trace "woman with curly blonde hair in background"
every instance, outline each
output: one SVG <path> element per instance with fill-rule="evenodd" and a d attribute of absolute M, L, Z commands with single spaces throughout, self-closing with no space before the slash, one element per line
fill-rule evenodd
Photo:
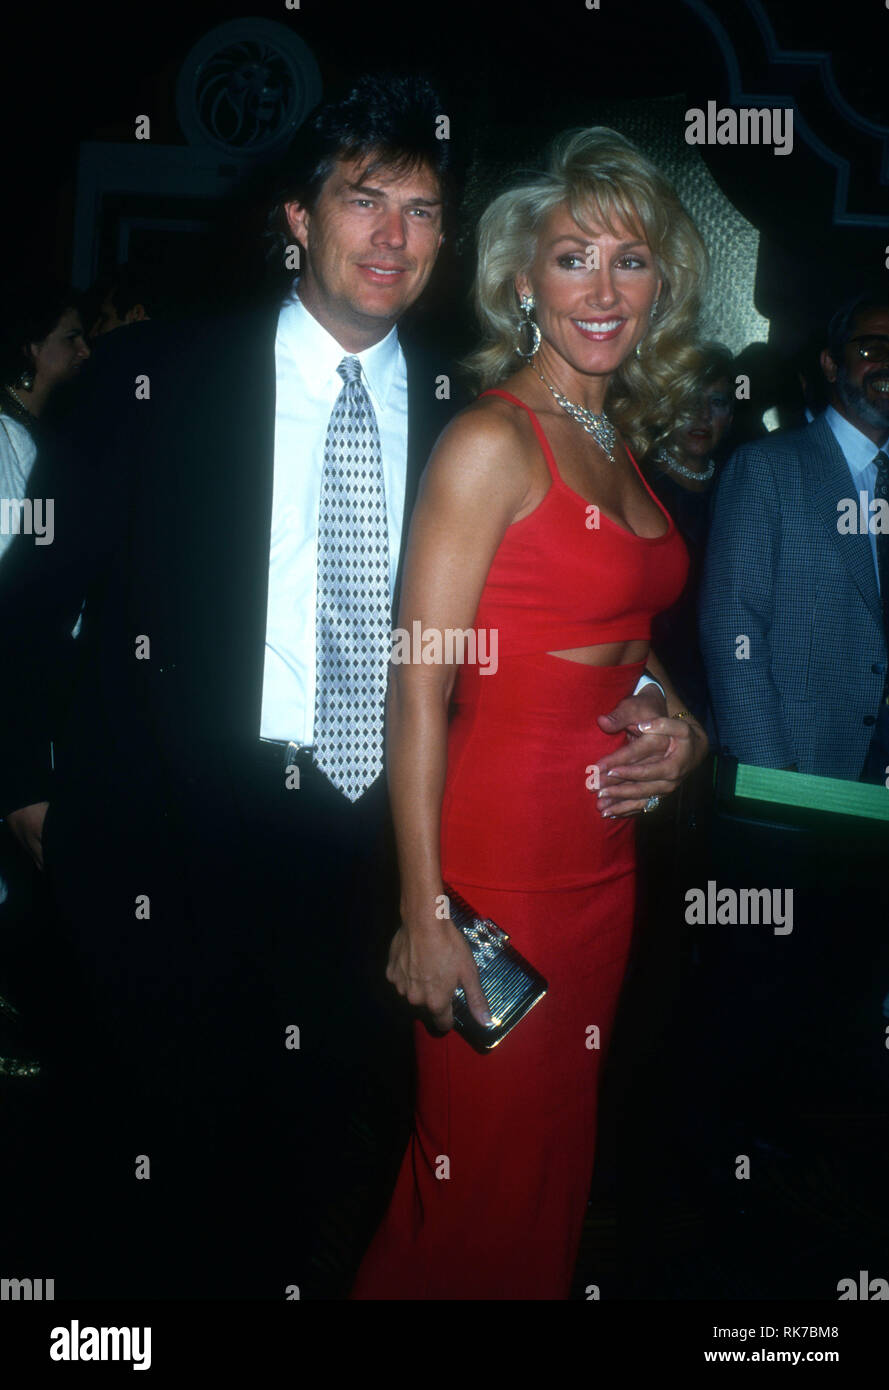
<path fill-rule="evenodd" d="M 682 399 L 707 258 L 700 238 L 669 184 L 651 163 L 615 131 L 596 127 L 559 136 L 544 172 L 497 197 L 481 219 L 476 297 L 485 337 L 470 363 L 486 390 L 442 435 L 426 470 L 409 541 L 398 629 L 441 633 L 476 628 L 479 651 L 497 652 L 497 664 L 393 664 L 389 697 L 389 775 L 402 878 L 402 923 L 393 940 L 387 976 L 400 993 L 426 1013 L 439 1035 L 417 1023 L 418 1094 L 414 1130 L 386 1217 L 364 1261 L 351 1297 L 402 1299 L 565 1299 L 569 1293 L 593 1169 L 599 1080 L 625 970 L 635 907 L 634 815 L 652 810 L 707 754 L 706 734 L 682 706 L 648 646 L 652 616 L 675 601 L 686 579 L 686 547 L 634 462 L 675 423 L 675 402 Z M 454 993 L 460 988 L 478 1025 L 491 1026 L 476 964 L 465 937 L 438 909 L 454 892 L 500 926 L 549 983 L 546 995 L 491 1052 L 476 1052 L 452 1030 Z"/>

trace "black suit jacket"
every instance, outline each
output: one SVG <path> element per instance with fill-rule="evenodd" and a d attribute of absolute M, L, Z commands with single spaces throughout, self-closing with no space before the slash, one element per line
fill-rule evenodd
<path fill-rule="evenodd" d="M 111 794 L 161 804 L 178 780 L 257 740 L 260 718 L 266 617 L 275 417 L 275 342 L 277 307 L 176 326 L 151 323 L 120 329 L 101 342 L 54 446 L 41 454 L 32 476 L 31 496 L 54 498 L 54 542 L 42 548 L 20 535 L 0 564 L 0 637 L 5 654 L 0 701 L 0 815 L 42 799 Z M 401 562 L 419 478 L 435 439 L 461 402 L 438 399 L 437 380 L 450 366 L 403 340 L 408 376 L 408 466 Z M 83 603 L 82 633 L 74 640 L 69 633 Z"/>
<path fill-rule="evenodd" d="M 410 1018 L 383 977 L 386 946 L 397 919 L 397 886 L 383 779 L 353 806 L 314 777 L 292 792 L 258 756 L 272 503 L 277 311 L 261 311 L 174 328 L 153 324 L 117 330 L 101 344 L 53 447 L 43 451 L 32 476 L 32 495 L 54 498 L 54 542 L 45 547 L 19 535 L 0 564 L 0 813 L 48 798 L 43 850 L 56 911 L 41 973 L 47 1070 L 59 1079 L 52 1102 L 69 1127 L 79 1124 L 78 1161 L 59 1189 L 60 1250 L 78 1252 L 71 1287 L 82 1281 L 83 1239 L 64 1225 L 72 1211 L 91 1210 L 90 1253 L 102 1292 L 110 1268 L 125 1289 L 168 1291 L 170 1253 L 187 1227 L 201 1283 L 215 1285 L 217 1260 L 234 1289 L 284 1285 L 294 1262 L 309 1273 L 316 1212 L 325 1213 L 337 1182 L 348 1191 L 349 1118 L 372 1084 L 384 1099 L 375 1136 L 354 1161 L 384 1189 L 393 1179 L 409 1123 Z M 436 379 L 448 366 L 406 345 L 409 411 L 405 533 L 422 466 L 455 403 L 436 399 Z M 158 1154 L 162 1176 L 153 1207 L 132 1198 L 132 1153 Z M 232 1233 L 223 1252 L 212 1244 L 224 1204 L 233 1203 Z M 302 1030 L 298 1068 L 280 1040 L 293 1021 Z M 150 1237 L 121 1252 L 113 1232 L 150 1231 Z M 247 1211 L 237 1194 L 245 1176 L 261 1207 Z M 366 1200 L 356 1239 L 369 1235 L 374 1200 Z M 98 1098 L 83 1126 L 82 1095 Z M 82 633 L 70 634 L 83 604 Z M 150 922 L 135 913 L 150 901 Z"/>

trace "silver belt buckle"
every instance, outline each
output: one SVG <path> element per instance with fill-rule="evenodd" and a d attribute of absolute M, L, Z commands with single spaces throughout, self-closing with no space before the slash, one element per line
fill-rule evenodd
<path fill-rule="evenodd" d="M 284 763 L 285 769 L 296 764 L 298 758 L 300 754 L 307 754 L 309 763 L 313 761 L 312 755 L 317 745 L 305 745 L 291 740 L 286 745 L 284 749 Z"/>
<path fill-rule="evenodd" d="M 306 745 L 292 740 L 285 742 L 260 737 L 260 742 L 267 745 L 281 749 L 283 753 L 283 765 L 285 769 L 295 764 L 297 758 L 301 753 L 312 754 L 317 745 Z"/>

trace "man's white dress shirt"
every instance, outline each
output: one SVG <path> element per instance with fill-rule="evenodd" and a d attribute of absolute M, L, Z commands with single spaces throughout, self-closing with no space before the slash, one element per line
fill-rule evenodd
<path fill-rule="evenodd" d="M 825 418 L 845 459 L 852 479 L 853 489 L 849 495 L 856 501 L 856 512 L 860 492 L 867 492 L 868 509 L 873 501 L 877 474 L 876 466 L 873 461 L 878 451 L 878 446 L 830 405 L 825 412 Z M 879 593 L 880 589 L 879 571 L 877 565 L 876 535 L 869 525 L 868 532 Z M 889 442 L 880 447 L 889 453 Z"/>
<path fill-rule="evenodd" d="M 260 737 L 267 739 L 313 744 L 316 673 L 315 630 L 318 518 L 325 443 L 330 414 L 344 384 L 336 369 L 344 356 L 357 356 L 378 422 L 386 496 L 390 563 L 390 599 L 394 592 L 403 521 L 407 460 L 407 371 L 395 328 L 371 349 L 349 354 L 300 303 L 294 291 L 280 309 L 275 346 L 276 374 L 276 407 L 273 498 L 270 545 L 269 584 Z"/>

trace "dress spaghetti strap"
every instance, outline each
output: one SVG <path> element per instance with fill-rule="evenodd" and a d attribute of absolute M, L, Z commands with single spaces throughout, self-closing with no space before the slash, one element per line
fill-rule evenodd
<path fill-rule="evenodd" d="M 533 410 L 516 396 L 498 388 L 491 388 L 479 394 L 479 400 L 484 396 L 498 396 L 523 409 L 529 416 L 536 435 L 540 444 L 552 478 L 554 482 L 561 483 L 561 479 L 553 453 L 538 418 Z"/>
<path fill-rule="evenodd" d="M 499 388 L 491 388 L 479 394 L 479 399 L 486 395 L 496 395 L 525 410 L 529 416 L 545 457 L 551 476 L 555 482 L 570 492 L 575 491 L 567 487 L 559 472 L 553 453 L 538 418 L 533 410 L 518 398 Z M 651 488 L 634 456 L 625 444 L 625 450 L 635 471 L 649 496 L 667 521 L 668 529 L 664 536 L 669 534 L 675 529 L 675 524 L 670 513 Z M 644 539 L 663 539 L 663 537 Z M 618 528 L 625 531 L 624 527 Z"/>
<path fill-rule="evenodd" d="M 649 496 L 667 520 L 668 524 L 668 534 L 675 529 L 675 523 L 672 515 L 653 490 L 647 480 L 640 466 L 627 445 L 625 443 L 624 448 L 638 476 Z"/>

